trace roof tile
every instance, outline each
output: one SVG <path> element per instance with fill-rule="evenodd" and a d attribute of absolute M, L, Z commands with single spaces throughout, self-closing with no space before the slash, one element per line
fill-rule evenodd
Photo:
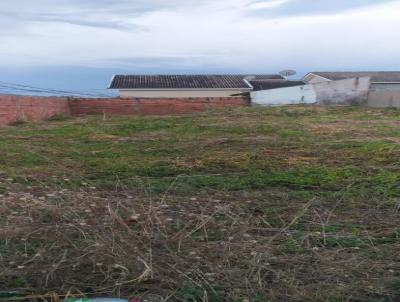
<path fill-rule="evenodd" d="M 362 77 L 366 77 L 371 76 L 371 82 L 381 82 L 392 83 L 396 82 L 400 83 L 400 71 L 392 71 L 388 72 L 382 71 L 376 71 L 374 72 L 311 72 L 311 74 L 319 75 L 320 76 L 326 78 L 330 80 L 342 80 L 350 78 Z"/>
<path fill-rule="evenodd" d="M 110 85 L 109 89 L 250 89 L 252 88 L 243 80 L 247 78 L 254 80 L 284 79 L 279 75 L 254 75 L 250 76 L 242 75 L 115 75 Z"/>

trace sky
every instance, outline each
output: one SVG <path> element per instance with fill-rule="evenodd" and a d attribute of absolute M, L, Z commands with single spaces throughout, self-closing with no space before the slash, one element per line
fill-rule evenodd
<path fill-rule="evenodd" d="M 73 91 L 104 92 L 113 74 L 175 74 L 232 73 L 276 73 L 284 69 L 297 69 L 298 77 L 310 71 L 369 70 L 400 70 L 400 35 L 399 0 L 192 0 L 2 0 L 0 4 L 0 82 L 12 83 Z"/>

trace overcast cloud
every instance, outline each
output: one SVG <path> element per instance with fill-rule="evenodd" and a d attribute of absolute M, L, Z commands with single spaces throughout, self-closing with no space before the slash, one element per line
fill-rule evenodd
<path fill-rule="evenodd" d="M 54 72 L 58 66 L 65 68 L 87 68 L 114 71 L 163 73 L 180 72 L 190 73 L 205 72 L 276 72 L 281 69 L 292 68 L 304 72 L 311 70 L 380 69 L 385 70 L 400 69 L 400 41 L 398 37 L 400 0 L 337 0 L 333 1 L 317 0 L 168 0 L 148 0 L 144 1 L 128 0 L 13 0 L 5 0 L 0 2 L 0 68 L 12 75 L 18 70 L 50 68 Z M 0 80 L 4 80 L 7 74 L 2 73 Z"/>

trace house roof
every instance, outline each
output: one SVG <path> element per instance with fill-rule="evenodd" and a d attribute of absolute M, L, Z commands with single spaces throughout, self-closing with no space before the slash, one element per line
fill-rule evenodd
<path fill-rule="evenodd" d="M 246 78 L 254 80 L 255 79 L 261 80 L 278 79 L 284 79 L 279 75 L 254 75 L 250 76 L 242 75 L 117 75 L 113 77 L 109 89 L 125 89 L 129 90 L 142 89 L 246 89 L 251 90 L 252 88 L 245 80 Z"/>
<path fill-rule="evenodd" d="M 302 81 L 298 81 L 278 80 L 251 80 L 250 83 L 254 88 L 254 91 L 265 90 L 266 90 L 289 87 L 305 85 L 306 84 Z"/>
<path fill-rule="evenodd" d="M 392 83 L 396 83 L 394 82 L 400 83 L 400 71 L 380 72 L 373 72 L 314 72 L 308 73 L 323 77 L 330 80 L 341 80 L 350 78 L 365 77 L 371 77 L 371 82 Z"/>

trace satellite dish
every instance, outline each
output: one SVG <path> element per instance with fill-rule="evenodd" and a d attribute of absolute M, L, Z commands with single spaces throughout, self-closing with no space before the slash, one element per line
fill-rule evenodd
<path fill-rule="evenodd" d="M 297 74 L 298 73 L 294 70 L 284 70 L 279 73 L 279 74 L 284 77 L 287 78 L 291 76 L 293 76 Z"/>

